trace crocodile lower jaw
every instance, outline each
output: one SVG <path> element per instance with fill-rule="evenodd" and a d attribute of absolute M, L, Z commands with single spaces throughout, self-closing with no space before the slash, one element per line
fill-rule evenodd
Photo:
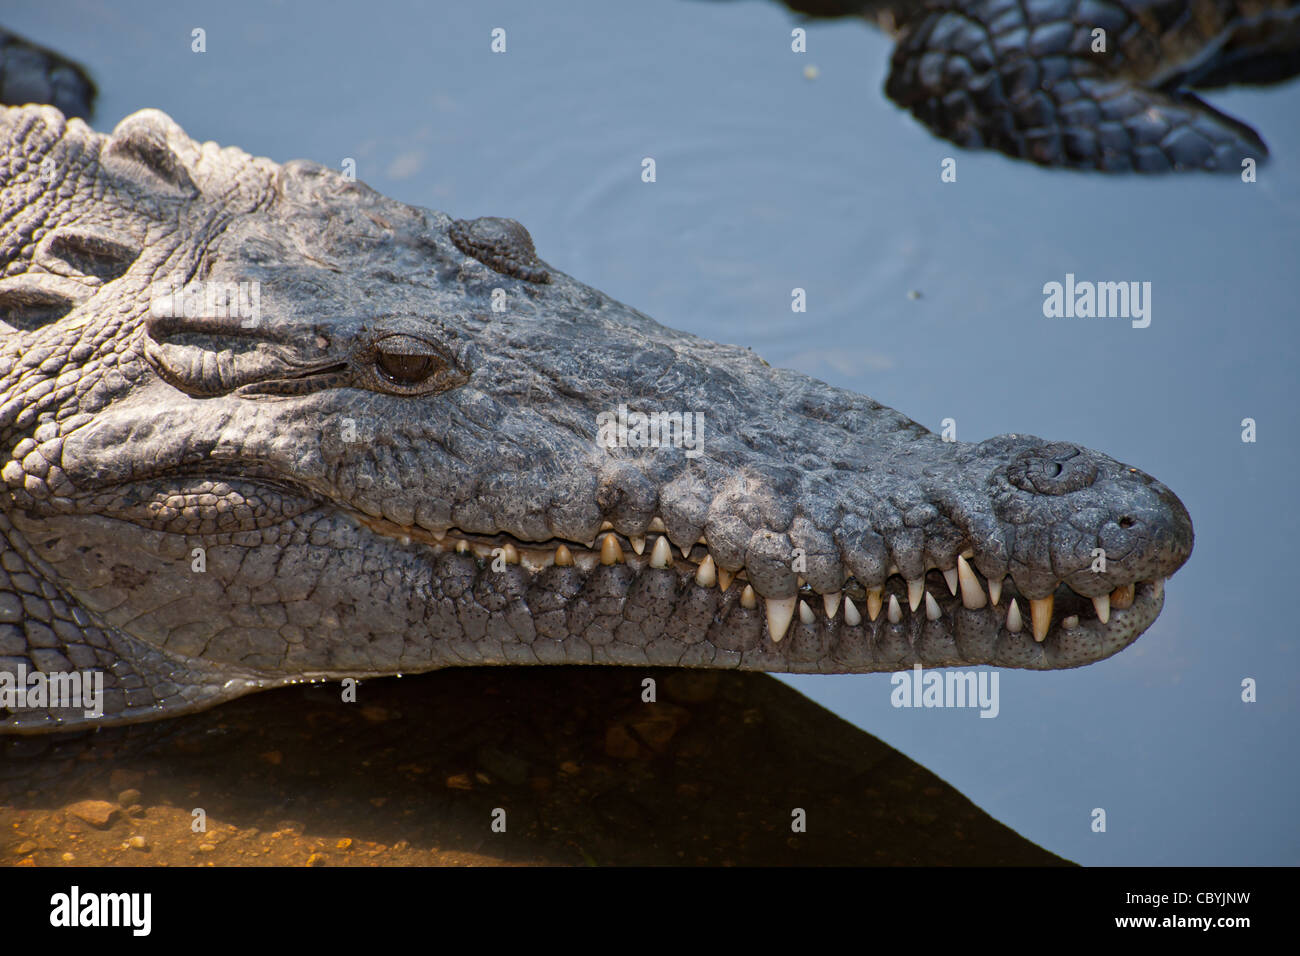
<path fill-rule="evenodd" d="M 1134 630 L 1134 637 L 1153 621 L 1163 602 L 1164 580 L 1139 580 L 1115 588 L 1108 594 L 1092 597 L 1081 595 L 1062 582 L 1051 595 L 1034 599 L 1020 593 L 1009 575 L 996 583 L 984 577 L 967 559 L 969 551 L 959 555 L 953 569 L 930 568 L 925 578 L 908 581 L 895 571 L 880 586 L 868 587 L 849 576 L 840 592 L 817 593 L 800 578 L 797 594 L 780 598 L 759 595 L 749 583 L 744 569 L 730 571 L 717 567 L 703 537 L 685 552 L 670 543 L 658 518 L 652 521 L 647 536 L 622 536 L 606 521 L 594 541 L 585 544 L 559 539 L 527 543 L 504 533 L 493 535 L 469 534 L 453 528 L 439 534 L 417 526 L 396 525 L 381 518 L 357 515 L 358 520 L 373 531 L 407 545 L 417 542 L 437 553 L 463 553 L 485 562 L 497 559 L 537 574 L 552 566 L 575 567 L 588 574 L 597 567 L 627 564 L 639 573 L 648 569 L 671 570 L 690 575 L 697 587 L 727 590 L 738 581 L 740 606 L 755 610 L 761 600 L 765 606 L 769 634 L 775 643 L 786 637 L 796 617 L 807 626 L 831 626 L 841 614 L 848 628 L 883 619 L 896 626 L 915 616 L 931 623 L 954 618 L 961 610 L 984 613 L 1003 608 L 1002 627 L 1013 636 L 1026 631 L 1041 645 L 1053 631 L 1085 637 L 1088 629 Z"/>

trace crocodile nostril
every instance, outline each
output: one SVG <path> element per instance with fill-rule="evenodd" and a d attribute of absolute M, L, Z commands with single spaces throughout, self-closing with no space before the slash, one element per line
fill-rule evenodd
<path fill-rule="evenodd" d="M 1124 516 L 1119 519 L 1118 523 L 1119 527 L 1126 529 L 1133 527 L 1135 523 L 1135 519 L 1130 516 Z"/>

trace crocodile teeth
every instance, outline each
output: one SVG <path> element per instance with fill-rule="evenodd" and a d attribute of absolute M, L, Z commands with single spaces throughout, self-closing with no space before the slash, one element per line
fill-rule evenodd
<path fill-rule="evenodd" d="M 615 535 L 609 534 L 604 537 L 600 550 L 600 560 L 602 565 L 609 566 L 624 563 L 624 553 Z"/>
<path fill-rule="evenodd" d="M 1017 601 L 1013 598 L 1010 603 L 1008 610 L 1006 622 L 1006 627 L 1009 632 L 1013 634 L 1019 634 L 1023 628 L 1023 622 Z"/>
<path fill-rule="evenodd" d="M 1062 621 L 1062 628 L 1066 630 L 1071 630 L 1079 626 L 1079 617 L 1076 615 L 1071 615 L 1066 617 Z"/>
<path fill-rule="evenodd" d="M 798 605 L 799 614 L 801 622 L 808 626 L 814 625 L 816 620 L 816 616 L 807 603 L 801 600 Z"/>
<path fill-rule="evenodd" d="M 957 563 L 957 569 L 960 579 L 960 585 L 963 607 L 972 610 L 978 610 L 984 608 L 987 603 L 987 598 L 976 575 L 965 558 L 958 556 Z"/>
<path fill-rule="evenodd" d="M 941 610 L 936 600 L 927 591 L 924 596 L 925 602 L 925 614 L 928 621 L 936 621 L 940 619 L 941 615 Z"/>
<path fill-rule="evenodd" d="M 629 536 L 629 540 L 634 551 L 638 556 L 643 554 L 645 549 L 646 540 L 645 536 Z"/>
<path fill-rule="evenodd" d="M 663 536 L 657 538 L 651 554 L 650 565 L 653 568 L 668 568 L 671 563 L 671 553 L 667 538 Z M 637 554 L 641 554 L 640 549 Z M 644 538 L 642 542 L 644 546 Z"/>
<path fill-rule="evenodd" d="M 959 575 L 958 568 L 954 568 L 941 571 L 944 577 L 951 594 L 955 596 L 958 592 L 959 582 Z"/>
<path fill-rule="evenodd" d="M 1031 608 L 1032 627 L 1035 641 L 1041 643 L 1045 638 L 1050 628 L 1054 599 L 1054 594 L 1043 598 L 1030 600 Z"/>
<path fill-rule="evenodd" d="M 901 607 L 895 596 L 891 594 L 888 607 L 887 615 L 888 619 L 891 624 L 897 624 L 901 622 Z"/>
<path fill-rule="evenodd" d="M 873 622 L 879 617 L 883 603 L 883 592 L 880 588 L 867 591 L 867 605 L 868 617 Z"/>
<path fill-rule="evenodd" d="M 855 627 L 859 626 L 862 621 L 860 613 L 851 598 L 845 598 L 844 602 L 845 618 L 845 622 L 848 626 Z"/>
<path fill-rule="evenodd" d="M 456 553 L 463 554 L 468 553 L 470 549 L 469 542 L 463 539 L 459 539 L 455 547 Z"/>
<path fill-rule="evenodd" d="M 770 634 L 774 642 L 779 642 L 785 635 L 793 618 L 798 597 L 794 596 L 782 599 L 768 598 L 766 602 L 767 621 Z"/>
<path fill-rule="evenodd" d="M 717 573 L 720 589 L 724 592 L 728 590 L 735 576 L 735 572 L 718 567 Z"/>
<path fill-rule="evenodd" d="M 507 543 L 502 546 L 502 556 L 507 564 L 518 564 L 520 560 L 520 556 L 517 548 L 513 544 Z"/>
<path fill-rule="evenodd" d="M 1097 616 L 1101 623 L 1105 624 L 1109 622 L 1110 614 L 1110 596 L 1108 594 L 1097 597 L 1093 597 L 1092 600 Z"/>
<path fill-rule="evenodd" d="M 574 566 L 574 558 L 569 548 L 562 544 L 556 547 L 554 558 L 554 565 L 561 567 L 570 567 Z"/>
<path fill-rule="evenodd" d="M 757 598 L 752 586 L 746 585 L 742 592 L 740 600 L 742 607 L 749 609 L 754 609 L 757 605 Z"/>
<path fill-rule="evenodd" d="M 650 520 L 647 531 L 655 533 L 666 534 L 666 528 L 661 518 L 656 516 Z"/>
<path fill-rule="evenodd" d="M 708 588 L 713 587 L 717 582 L 717 569 L 711 555 L 707 555 L 700 564 L 697 570 L 695 578 L 697 585 Z"/>
<path fill-rule="evenodd" d="M 923 579 L 915 579 L 907 581 L 908 593 L 908 600 L 911 611 L 915 612 L 923 599 L 923 596 L 925 592 Z"/>
<path fill-rule="evenodd" d="M 1132 606 L 1135 596 L 1135 588 L 1133 584 L 1119 586 L 1110 593 L 1109 597 L 1112 609 L 1125 610 Z"/>
<path fill-rule="evenodd" d="M 823 603 L 825 612 L 828 620 L 834 620 L 838 612 L 841 602 L 843 594 L 840 590 L 835 592 L 823 595 Z"/>
<path fill-rule="evenodd" d="M 614 529 L 612 523 L 606 520 L 602 522 L 599 531 L 613 531 Z"/>
<path fill-rule="evenodd" d="M 988 586 L 990 600 L 993 606 L 999 605 L 1002 587 L 1002 581 L 1000 578 L 995 580 L 991 579 Z"/>

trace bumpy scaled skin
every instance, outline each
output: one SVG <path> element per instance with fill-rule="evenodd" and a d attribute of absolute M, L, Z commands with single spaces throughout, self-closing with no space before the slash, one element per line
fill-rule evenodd
<path fill-rule="evenodd" d="M 1159 172 L 1194 169 L 1240 173 L 1243 159 L 1264 160 L 1268 150 L 1254 130 L 1210 106 L 1189 91 L 1237 83 L 1272 83 L 1300 73 L 1300 0 L 784 0 L 793 9 L 816 16 L 864 14 L 898 37 L 885 92 L 939 136 L 969 148 L 989 148 L 1043 165 L 1118 171 Z"/>
<path fill-rule="evenodd" d="M 0 670 L 103 668 L 110 691 L 104 724 L 180 713 L 264 687 L 310 678 L 360 677 L 470 664 L 621 663 L 832 673 L 980 663 L 1040 669 L 1082 666 L 1122 650 L 1156 618 L 1166 578 L 1189 557 L 1193 526 L 1176 496 L 1149 476 L 1088 449 L 1013 434 L 974 444 L 949 443 L 873 400 L 767 365 L 749 351 L 676 332 L 539 262 L 547 284 L 497 272 L 457 248 L 448 216 L 394 202 L 311 162 L 276 163 L 191 140 L 164 114 L 146 109 L 127 118 L 107 137 L 46 107 L 0 113 L 0 314 L 11 331 L 0 332 Z M 703 426 L 677 446 L 600 441 L 601 414 L 631 411 L 699 413 Z M 226 317 L 217 299 L 168 309 L 161 294 L 187 283 L 258 283 L 260 316 Z M 24 732 L 77 725 L 78 711 L 3 714 L 2 730 Z M 1105 548 L 1106 571 L 1093 573 L 1095 548 Z"/>

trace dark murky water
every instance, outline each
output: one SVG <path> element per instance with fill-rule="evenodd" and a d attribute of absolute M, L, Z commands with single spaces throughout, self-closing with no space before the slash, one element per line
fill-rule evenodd
<path fill-rule="evenodd" d="M 105 130 L 139 106 L 163 107 L 191 134 L 280 159 L 357 160 L 359 177 L 386 194 L 462 216 L 507 215 L 526 224 L 548 262 L 675 327 L 754 348 L 768 360 L 871 395 L 933 428 L 952 417 L 963 441 L 1015 431 L 1083 442 L 1153 473 L 1179 493 L 1197 523 L 1197 553 L 1169 586 L 1165 613 L 1137 645 L 1106 663 L 1061 674 L 1002 673 L 1000 716 L 982 721 L 973 711 L 892 709 L 888 677 L 790 678 L 805 694 L 907 753 L 1026 837 L 1083 864 L 1300 862 L 1297 720 L 1300 676 L 1288 567 L 1297 533 L 1296 266 L 1300 235 L 1300 86 L 1214 92 L 1212 102 L 1260 129 L 1275 154 L 1255 185 L 1211 177 L 1109 178 L 1040 170 L 993 155 L 961 153 L 929 135 L 880 95 L 890 41 L 859 22 L 812 24 L 806 56 L 789 52 L 790 13 L 773 3 L 527 3 L 451 4 L 229 3 L 160 10 L 151 4 L 53 2 L 5 13 L 10 27 L 90 64 L 104 92 L 95 126 Z M 1152 282 L 1153 323 L 1044 319 L 1041 287 L 1066 276 Z M 322 834 L 394 850 L 403 822 L 356 793 L 354 827 Z M 260 833 L 223 862 L 257 851 L 284 820 L 231 806 L 229 816 Z M 405 838 L 409 846 L 473 855 L 474 845 Z M 343 853 L 297 830 L 293 853 Z M 180 769 L 153 792 L 186 806 Z M 303 820 L 302 794 L 283 782 L 288 817 Z M 958 182 L 939 182 L 940 159 L 958 156 Z M 508 54 L 489 53 L 489 31 L 507 28 Z M 790 314 L 790 289 L 808 290 L 808 314 Z M 286 696 L 285 734 L 302 721 L 301 704 Z M 208 53 L 190 53 L 191 28 L 207 30 Z M 642 157 L 657 159 L 658 183 L 640 182 Z M 1259 703 L 1240 702 L 1245 677 L 1259 680 Z M 1258 420 L 1258 442 L 1241 443 L 1242 418 Z M 1090 832 L 1094 807 L 1108 810 L 1108 833 Z M 291 778 L 312 801 L 310 774 Z M 441 774 L 451 765 L 428 749 Z"/>

